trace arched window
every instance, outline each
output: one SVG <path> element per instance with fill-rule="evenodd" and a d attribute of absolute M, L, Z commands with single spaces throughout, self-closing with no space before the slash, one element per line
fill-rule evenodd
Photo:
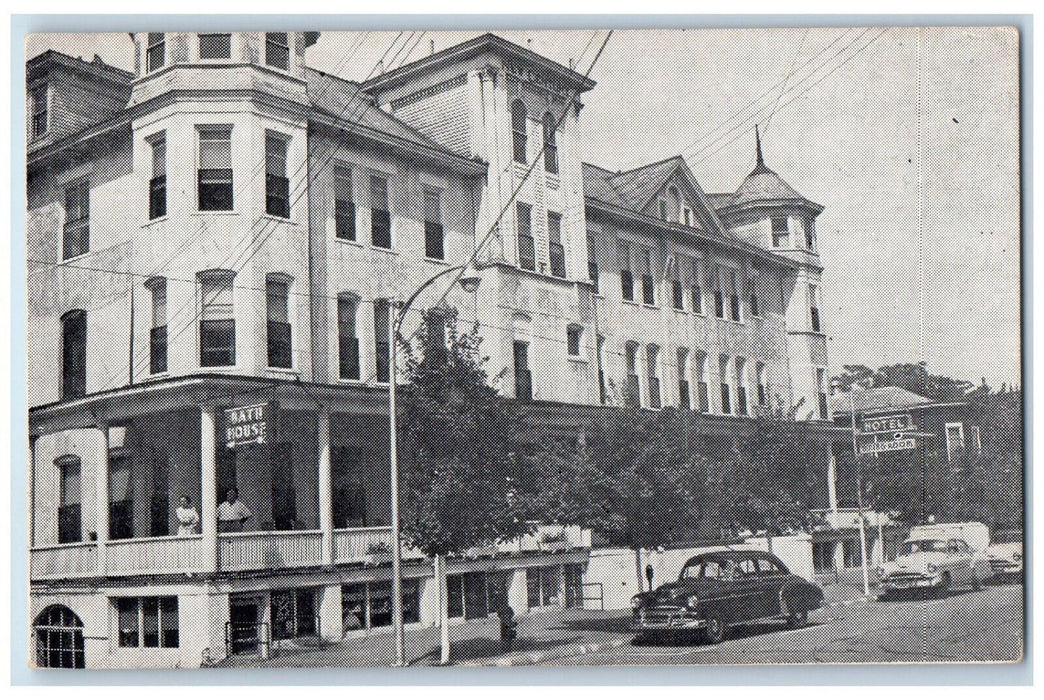
<path fill-rule="evenodd" d="M 40 668 L 85 668 L 83 623 L 69 608 L 59 605 L 53 605 L 48 607 L 37 616 L 33 626 L 36 645 L 36 666 Z"/>
<path fill-rule="evenodd" d="M 527 163 L 527 113 L 525 105 L 519 100 L 515 100 L 512 104 L 511 112 L 513 155 L 515 161 L 521 163 Z"/>
<path fill-rule="evenodd" d="M 79 309 L 68 311 L 61 317 L 62 337 L 62 397 L 66 400 L 84 397 L 86 388 L 86 364 L 87 318 L 86 311 Z"/>
<path fill-rule="evenodd" d="M 544 162 L 545 172 L 558 174 L 558 158 L 556 120 L 550 112 L 546 112 L 543 117 Z"/>

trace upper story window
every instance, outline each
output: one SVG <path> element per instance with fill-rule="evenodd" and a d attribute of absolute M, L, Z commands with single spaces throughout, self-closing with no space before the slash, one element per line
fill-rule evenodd
<path fill-rule="evenodd" d="M 686 227 L 691 227 L 693 223 L 692 210 L 688 207 L 683 207 L 683 222 Z"/>
<path fill-rule="evenodd" d="M 683 285 L 681 281 L 681 268 L 688 268 L 688 261 L 685 255 L 678 254 L 669 266 L 669 274 L 671 286 L 673 308 L 680 310 L 684 310 L 684 292 Z"/>
<path fill-rule="evenodd" d="M 288 137 L 274 132 L 266 132 L 266 213 L 283 218 L 290 218 L 290 204 L 289 181 L 287 174 Z"/>
<path fill-rule="evenodd" d="M 357 335 L 357 320 L 359 300 L 355 295 L 342 294 L 337 298 L 338 343 L 339 361 L 339 378 L 344 379 L 358 380 L 360 376 L 360 358 L 359 339 Z"/>
<path fill-rule="evenodd" d="M 621 240 L 617 244 L 617 249 L 618 259 L 621 271 L 620 274 L 622 298 L 626 301 L 634 301 L 634 283 L 633 274 L 631 270 L 631 247 L 629 242 Z"/>
<path fill-rule="evenodd" d="M 269 275 L 266 282 L 267 332 L 268 366 L 279 368 L 292 368 L 292 348 L 291 325 L 289 321 L 289 281 L 284 275 Z"/>
<path fill-rule="evenodd" d="M 334 166 L 334 186 L 335 238 L 352 241 L 356 240 L 356 231 L 355 224 L 356 210 L 354 200 L 352 169 L 346 164 L 338 162 Z"/>
<path fill-rule="evenodd" d="M 690 292 L 692 311 L 700 314 L 704 313 L 704 299 L 702 279 L 702 262 L 698 259 L 692 259 L 690 268 L 688 281 L 690 288 Z"/>
<path fill-rule="evenodd" d="M 690 392 L 690 385 L 688 377 L 689 371 L 688 367 L 689 355 L 689 351 L 685 348 L 679 348 L 677 351 L 677 365 L 679 400 L 679 407 L 686 409 L 691 407 Z"/>
<path fill-rule="evenodd" d="M 668 204 L 664 199 L 658 200 L 659 214 L 659 218 L 664 221 L 668 221 L 669 219 Z"/>
<path fill-rule="evenodd" d="M 542 123 L 543 130 L 544 150 L 544 167 L 546 172 L 555 174 L 559 173 L 556 120 L 551 113 L 547 111 L 544 115 Z"/>
<path fill-rule="evenodd" d="M 529 343 L 515 340 L 513 344 L 513 362 L 515 393 L 516 398 L 522 400 L 533 400 L 532 376 L 529 361 Z"/>
<path fill-rule="evenodd" d="M 729 382 L 730 364 L 728 355 L 720 355 L 719 360 L 720 402 L 721 414 L 728 414 L 732 413 L 731 402 L 731 390 Z"/>
<path fill-rule="evenodd" d="M 58 543 L 62 544 L 82 541 L 82 477 L 81 462 L 79 458 L 73 455 L 66 455 L 55 460 L 55 465 L 59 471 Z"/>
<path fill-rule="evenodd" d="M 233 284 L 235 272 L 227 270 L 213 270 L 199 273 L 201 300 L 200 327 L 200 366 L 207 367 L 233 366 L 236 362 L 235 343 L 236 339 L 233 300 Z"/>
<path fill-rule="evenodd" d="M 763 362 L 756 362 L 756 375 L 758 398 L 758 404 L 763 407 L 768 405 L 768 393 L 766 367 Z"/>
<path fill-rule="evenodd" d="M 387 178 L 376 175 L 371 175 L 370 180 L 371 235 L 371 242 L 373 246 L 388 249 L 392 248 L 391 221 Z"/>
<path fill-rule="evenodd" d="M 150 73 L 161 68 L 165 65 L 165 34 L 160 32 L 148 32 L 146 59 L 146 72 Z"/>
<path fill-rule="evenodd" d="M 547 220 L 549 244 L 549 258 L 551 273 L 554 277 L 566 278 L 566 269 L 565 250 L 562 238 L 562 214 L 555 212 L 547 212 Z"/>
<path fill-rule="evenodd" d="M 638 344 L 630 340 L 625 346 L 625 357 L 626 379 L 624 398 L 625 405 L 635 407 L 641 407 L 641 396 L 639 379 L 637 365 Z"/>
<path fill-rule="evenodd" d="M 594 294 L 600 294 L 599 281 L 599 269 L 596 258 L 595 236 L 591 235 L 587 235 L 587 242 L 588 270 L 590 280 L 593 286 L 593 290 Z"/>
<path fill-rule="evenodd" d="M 152 175 L 149 185 L 149 218 L 153 219 L 165 216 L 167 212 L 166 151 L 166 144 L 165 133 L 160 133 L 149 140 L 152 153 Z"/>
<path fill-rule="evenodd" d="M 516 202 L 516 214 L 519 263 L 520 267 L 527 270 L 536 270 L 535 249 L 535 243 L 532 230 L 532 209 L 530 205 L 522 202 Z"/>
<path fill-rule="evenodd" d="M 706 353 L 702 351 L 697 351 L 695 359 L 696 383 L 698 399 L 698 410 L 704 413 L 709 412 L 710 408 L 709 395 L 709 387 L 707 379 L 708 370 L 707 365 L 708 357 Z"/>
<path fill-rule="evenodd" d="M 521 100 L 516 100 L 512 103 L 511 112 L 512 140 L 513 156 L 514 162 L 527 163 L 527 111 L 525 106 Z"/>
<path fill-rule="evenodd" d="M 735 372 L 737 388 L 737 415 L 747 415 L 748 411 L 746 379 L 747 367 L 746 360 L 741 357 L 737 357 L 735 361 Z"/>
<path fill-rule="evenodd" d="M 424 220 L 425 224 L 425 253 L 428 258 L 440 260 L 445 259 L 445 251 L 444 230 L 442 218 L 442 191 L 436 187 L 424 186 L 422 190 Z"/>
<path fill-rule="evenodd" d="M 790 241 L 789 222 L 787 217 L 772 217 L 771 221 L 772 231 L 772 244 L 774 248 L 785 248 L 789 247 Z"/>
<path fill-rule="evenodd" d="M 652 253 L 650 248 L 643 247 L 638 250 L 637 262 L 642 280 L 643 298 L 643 303 L 647 305 L 655 305 L 656 301 L 655 296 L 655 288 L 652 273 Z"/>
<path fill-rule="evenodd" d="M 820 295 L 818 285 L 809 285 L 808 291 L 810 312 L 810 318 L 811 330 L 815 332 L 821 332 L 822 328 L 820 314 Z"/>
<path fill-rule="evenodd" d="M 154 374 L 167 371 L 168 350 L 167 343 L 168 339 L 167 330 L 167 310 L 168 306 L 166 278 L 151 278 L 146 284 L 151 293 L 152 299 L 152 315 L 150 333 L 150 372 Z"/>
<path fill-rule="evenodd" d="M 582 327 L 577 324 L 569 324 L 567 327 L 567 349 L 569 357 L 579 357 L 581 353 Z"/>
<path fill-rule="evenodd" d="M 266 65 L 280 69 L 285 71 L 289 69 L 289 61 L 290 53 L 288 32 L 270 32 L 265 35 L 266 42 L 265 51 L 265 59 Z"/>
<path fill-rule="evenodd" d="M 816 251 L 816 241 L 815 218 L 810 217 L 805 220 L 804 227 L 806 248 L 810 251 Z"/>
<path fill-rule="evenodd" d="M 198 35 L 199 47 L 199 57 L 203 60 L 210 60 L 231 59 L 231 33 L 206 33 Z"/>
<path fill-rule="evenodd" d="M 222 125 L 197 126 L 199 147 L 198 188 L 198 208 L 202 211 L 231 211 L 233 207 L 233 177 L 231 143 L 232 126 Z"/>
<path fill-rule="evenodd" d="M 668 200 L 668 220 L 678 222 L 682 222 L 682 202 L 680 193 L 676 186 L 671 185 L 667 190 Z"/>
<path fill-rule="evenodd" d="M 67 400 L 83 397 L 86 392 L 87 338 L 87 311 L 78 309 L 69 311 L 61 317 L 62 347 L 62 399 Z"/>
<path fill-rule="evenodd" d="M 736 270 L 726 266 L 718 266 L 717 271 L 717 278 L 715 294 L 715 312 L 717 317 L 724 319 L 727 305 L 730 320 L 738 322 L 741 320 L 740 311 L 740 301 L 738 285 L 738 274 Z"/>
<path fill-rule="evenodd" d="M 65 221 L 63 231 L 63 243 L 62 256 L 66 260 L 89 252 L 90 190 L 89 181 L 84 180 L 66 187 L 64 195 L 65 209 Z"/>
<path fill-rule="evenodd" d="M 49 101 L 48 86 L 44 84 L 34 88 L 31 92 L 31 138 L 37 138 L 46 134 L 49 128 Z"/>

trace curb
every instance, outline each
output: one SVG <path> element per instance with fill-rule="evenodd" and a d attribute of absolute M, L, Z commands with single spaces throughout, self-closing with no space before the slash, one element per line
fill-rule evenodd
<path fill-rule="evenodd" d="M 454 665 L 465 667 L 512 667 L 534 665 L 557 659 L 576 656 L 598 653 L 628 645 L 633 641 L 628 637 L 601 643 L 576 645 L 569 644 L 539 652 L 534 652 L 503 657 L 496 657 L 483 660 L 468 660 L 460 662 Z M 873 597 L 861 596 L 861 597 L 837 602 L 826 605 L 819 609 L 826 610 L 854 606 L 873 601 Z"/>
<path fill-rule="evenodd" d="M 589 644 L 569 644 L 539 652 L 535 652 L 482 660 L 473 660 L 463 661 L 455 665 L 469 667 L 509 667 L 533 665 L 556 659 L 602 652 L 630 644 L 632 640 L 630 636 L 601 643 Z"/>

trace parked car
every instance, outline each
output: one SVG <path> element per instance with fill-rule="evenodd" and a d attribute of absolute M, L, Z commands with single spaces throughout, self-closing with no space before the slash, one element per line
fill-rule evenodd
<path fill-rule="evenodd" d="M 683 568 L 677 582 L 665 584 L 651 592 L 641 593 L 632 598 L 633 626 L 640 638 L 651 638 L 701 634 L 711 644 L 722 642 L 731 625 L 765 619 L 781 619 L 794 628 L 807 623 L 808 613 L 823 606 L 823 591 L 819 586 L 791 573 L 779 558 L 767 552 L 728 550 L 702 553 L 689 559 Z"/>
<path fill-rule="evenodd" d="M 941 596 L 953 586 L 967 586 L 974 590 L 979 590 L 982 581 L 990 575 L 990 569 L 984 552 L 975 552 L 963 539 L 926 537 L 915 529 L 904 542 L 895 561 L 884 564 L 877 571 L 882 591 L 881 598 L 904 592 L 919 591 Z"/>
<path fill-rule="evenodd" d="M 986 550 L 986 556 L 992 572 L 992 579 L 998 581 L 1019 580 L 1023 579 L 1023 535 L 1022 530 L 1005 530 L 994 533 L 993 542 Z"/>

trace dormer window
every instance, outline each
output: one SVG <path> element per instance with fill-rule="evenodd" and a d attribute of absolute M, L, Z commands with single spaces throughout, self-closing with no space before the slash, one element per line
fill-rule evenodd
<path fill-rule="evenodd" d="M 165 65 L 165 33 L 149 32 L 148 39 L 146 57 L 146 71 L 150 73 L 157 70 Z"/>
<path fill-rule="evenodd" d="M 227 33 L 208 33 L 199 35 L 199 57 L 203 60 L 210 60 L 231 59 L 231 34 Z"/>
<path fill-rule="evenodd" d="M 265 60 L 266 65 L 280 69 L 285 71 L 289 69 L 289 58 L 290 54 L 288 33 L 284 32 L 270 32 L 266 34 Z"/>
<path fill-rule="evenodd" d="M 772 227 L 772 243 L 774 248 L 784 248 L 789 247 L 789 223 L 787 217 L 772 217 L 771 221 Z"/>
<path fill-rule="evenodd" d="M 804 228 L 805 232 L 805 241 L 807 250 L 812 251 L 816 251 L 816 242 L 815 219 L 811 218 L 806 219 Z"/>
<path fill-rule="evenodd" d="M 31 93 L 31 138 L 37 138 L 46 134 L 49 126 L 48 121 L 48 86 L 44 84 L 33 89 Z"/>
<path fill-rule="evenodd" d="M 527 163 L 527 111 L 525 106 L 521 100 L 515 100 L 512 105 L 512 116 L 511 114 L 513 158 L 515 162 L 523 163 Z"/>

